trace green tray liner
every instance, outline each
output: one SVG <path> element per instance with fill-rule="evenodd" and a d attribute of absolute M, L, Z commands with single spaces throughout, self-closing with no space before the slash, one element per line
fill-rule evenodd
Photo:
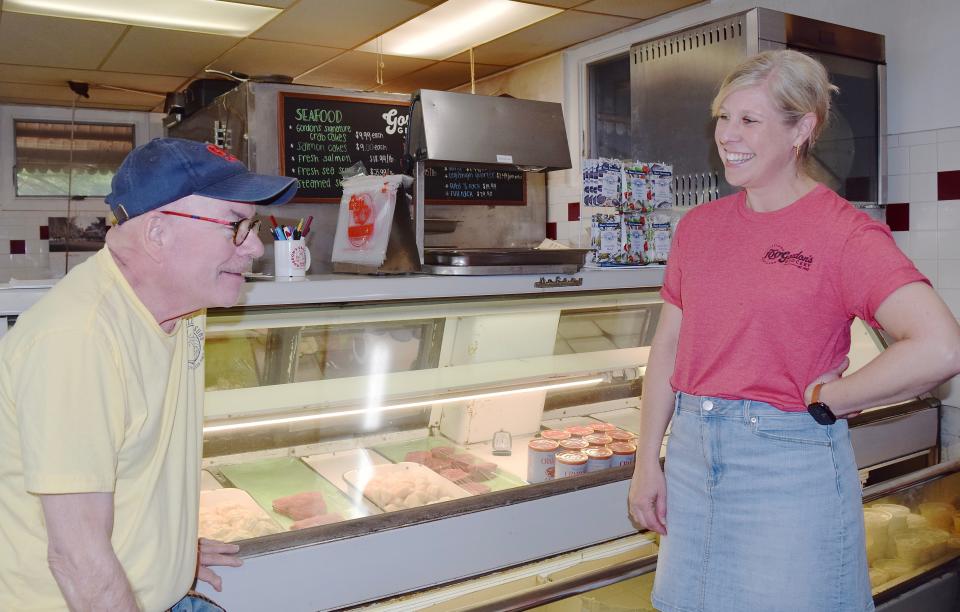
<path fill-rule="evenodd" d="M 403 462 L 407 453 L 412 451 L 427 450 L 441 446 L 450 446 L 458 453 L 469 453 L 481 461 L 492 461 L 479 456 L 460 446 L 448 440 L 433 438 L 425 438 L 417 440 L 380 445 L 372 448 L 377 452 L 395 463 Z M 529 483 L 498 467 L 496 474 L 492 479 L 481 482 L 493 491 L 498 491 L 523 486 Z"/>
<path fill-rule="evenodd" d="M 286 529 L 294 522 L 288 517 L 273 511 L 272 504 L 275 499 L 307 491 L 322 491 L 327 507 L 327 512 L 337 512 L 347 520 L 365 515 L 360 509 L 356 508 L 350 499 L 334 486 L 298 458 L 284 457 L 221 467 L 221 471 L 230 481 L 233 486 L 245 490 L 271 517 Z"/>

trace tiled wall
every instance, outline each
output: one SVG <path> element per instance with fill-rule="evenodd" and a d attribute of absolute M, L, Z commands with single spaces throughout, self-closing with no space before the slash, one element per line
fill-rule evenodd
<path fill-rule="evenodd" d="M 65 273 L 65 253 L 49 253 L 48 218 L 54 216 L 65 216 L 65 205 L 58 208 L 48 205 L 38 205 L 38 209 L 33 211 L 7 210 L 0 212 L 0 283 L 6 283 L 12 279 L 28 280 L 59 277 Z M 70 267 L 88 258 L 93 253 L 70 253 Z M 98 211 L 99 216 L 105 216 L 107 209 L 104 204 L 103 210 Z M 90 216 L 90 212 L 81 212 L 86 216 Z"/>
<path fill-rule="evenodd" d="M 888 195 L 887 220 L 900 247 L 930 280 L 956 316 L 960 317 L 960 126 L 944 129 L 891 135 L 888 142 Z"/>
<path fill-rule="evenodd" d="M 18 105 L 0 105 L 0 204 L 0 283 L 7 283 L 10 279 L 29 280 L 63 276 L 66 266 L 64 253 L 49 253 L 48 218 L 54 217 L 80 216 L 84 217 L 107 216 L 108 209 L 101 198 L 89 198 L 68 203 L 66 198 L 16 198 L 12 177 L 15 160 L 13 133 L 9 127 L 18 119 L 69 121 L 73 117 L 69 108 Z M 78 109 L 74 118 L 78 121 L 135 124 L 137 144 L 143 144 L 152 138 L 163 135 L 162 115 L 139 112 L 111 111 L 91 109 Z M 92 253 L 74 252 L 69 254 L 69 268 L 89 257 Z"/>

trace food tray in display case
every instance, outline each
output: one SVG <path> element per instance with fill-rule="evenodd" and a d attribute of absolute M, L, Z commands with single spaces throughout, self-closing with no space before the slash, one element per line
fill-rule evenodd
<path fill-rule="evenodd" d="M 363 497 L 362 493 L 347 484 L 343 477 L 346 472 L 358 471 L 371 466 L 390 464 L 390 460 L 375 452 L 367 449 L 352 449 L 345 451 L 338 451 L 327 454 L 308 456 L 301 458 L 305 463 L 349 497 L 354 505 L 364 509 L 368 515 L 380 513 L 380 509 Z"/>
<path fill-rule="evenodd" d="M 344 474 L 344 480 L 377 506 L 385 511 L 403 510 L 433 503 L 468 497 L 470 495 L 467 491 L 422 465 L 409 462 L 402 462 L 396 464 L 372 466 L 359 470 L 350 471 Z"/>
<path fill-rule="evenodd" d="M 599 421 L 611 423 L 624 430 L 634 433 L 639 433 L 641 414 L 640 410 L 635 408 L 627 408 L 623 409 L 589 415 Z"/>
<path fill-rule="evenodd" d="M 468 473 L 464 483 L 476 483 L 484 487 L 471 485 L 464 487 L 472 493 L 485 492 L 484 486 L 491 491 L 498 491 L 525 485 L 526 481 L 499 466 L 498 458 L 484 459 L 481 453 L 476 450 L 469 450 L 444 439 L 427 438 L 416 440 L 382 445 L 375 447 L 376 451 L 396 463 L 407 462 L 418 463 L 438 473 L 450 468 L 459 469 Z"/>
<path fill-rule="evenodd" d="M 292 456 L 240 464 L 221 466 L 221 473 L 235 486 L 244 490 L 266 511 L 268 515 L 285 529 L 295 528 L 295 519 L 274 509 L 274 501 L 295 495 L 313 492 L 319 493 L 322 498 L 322 505 L 318 501 L 316 516 L 327 515 L 326 520 L 314 524 L 321 524 L 366 516 L 364 508 L 359 508 L 342 492 L 299 459 Z"/>
<path fill-rule="evenodd" d="M 264 536 L 280 532 L 285 530 L 265 512 L 246 491 L 234 488 L 221 488 L 214 490 L 204 490 L 200 492 L 199 533 L 200 537 L 229 542 Z"/>

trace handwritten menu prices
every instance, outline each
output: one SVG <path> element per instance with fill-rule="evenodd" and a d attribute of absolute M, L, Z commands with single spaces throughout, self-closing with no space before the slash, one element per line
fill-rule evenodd
<path fill-rule="evenodd" d="M 507 167 L 491 165 L 439 164 L 427 165 L 425 172 L 425 202 L 429 204 L 474 204 L 497 205 L 526 205 L 526 178 L 524 172 Z"/>
<path fill-rule="evenodd" d="M 407 128 L 407 103 L 403 102 L 324 96 L 286 92 L 279 92 L 280 174 L 298 179 L 300 185 L 295 201 L 318 202 L 339 202 L 342 195 L 342 172 L 360 160 L 364 163 L 367 173 L 383 175 L 400 173 L 404 139 Z"/>

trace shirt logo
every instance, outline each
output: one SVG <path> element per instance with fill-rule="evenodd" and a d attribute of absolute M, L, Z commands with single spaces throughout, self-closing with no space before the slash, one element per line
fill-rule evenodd
<path fill-rule="evenodd" d="M 803 270 L 809 270 L 813 262 L 813 256 L 804 254 L 802 250 L 794 252 L 784 248 L 777 243 L 769 247 L 762 258 L 763 262 L 769 264 L 783 264 L 795 266 Z"/>
<path fill-rule="evenodd" d="M 202 329 L 191 321 L 188 321 L 186 330 L 188 345 L 188 368 L 195 369 L 202 363 L 204 355 L 204 334 Z"/>

